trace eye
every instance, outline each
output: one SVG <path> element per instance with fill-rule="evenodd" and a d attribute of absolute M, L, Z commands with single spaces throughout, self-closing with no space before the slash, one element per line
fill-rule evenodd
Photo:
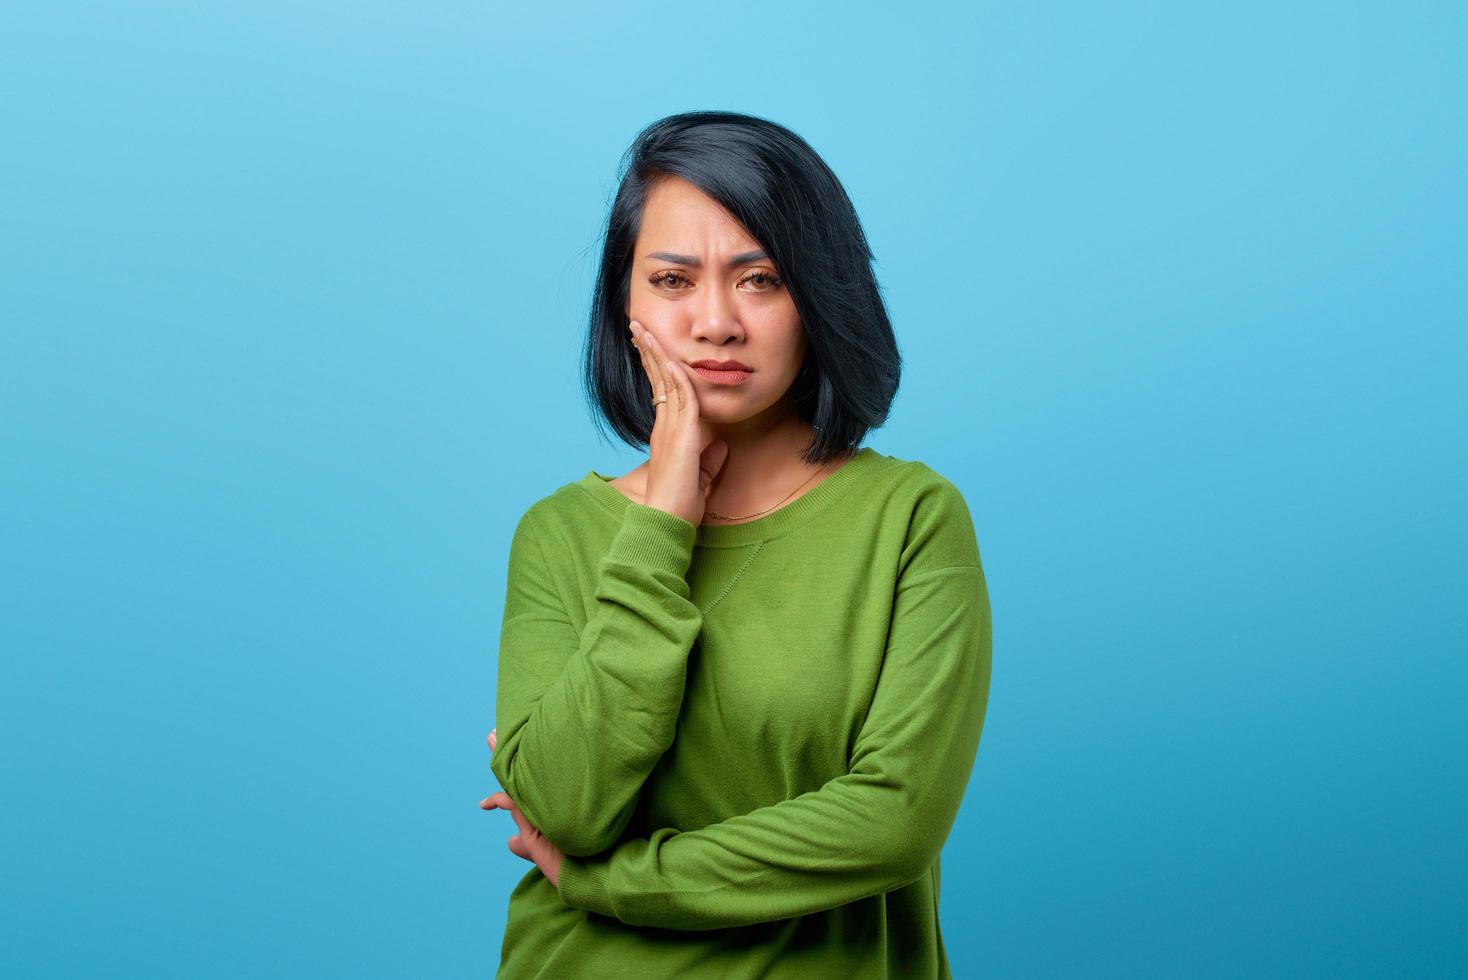
<path fill-rule="evenodd" d="M 669 271 L 656 274 L 648 279 L 649 283 L 655 286 L 657 286 L 671 280 L 680 280 L 687 281 L 686 277 L 677 272 Z"/>
<path fill-rule="evenodd" d="M 766 285 L 755 292 L 767 292 L 779 288 L 782 284 L 782 279 L 764 272 L 757 272 L 751 274 L 740 280 L 741 284 L 758 280 L 762 280 Z"/>
<path fill-rule="evenodd" d="M 759 287 L 751 291 L 761 293 L 774 291 L 783 285 L 783 281 L 778 277 L 765 272 L 754 272 L 739 280 L 740 286 L 749 283 L 758 283 Z M 674 284 L 681 282 L 688 283 L 687 277 L 675 271 L 668 270 L 653 275 L 647 280 L 651 285 L 680 291 L 687 287 L 680 287 Z"/>

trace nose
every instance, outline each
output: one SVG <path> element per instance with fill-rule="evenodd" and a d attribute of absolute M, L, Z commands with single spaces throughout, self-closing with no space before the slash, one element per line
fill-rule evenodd
<path fill-rule="evenodd" d="M 705 340 L 717 346 L 742 338 L 743 330 L 734 296 L 720 289 L 711 289 L 702 293 L 696 300 L 691 328 L 691 337 L 696 340 Z"/>

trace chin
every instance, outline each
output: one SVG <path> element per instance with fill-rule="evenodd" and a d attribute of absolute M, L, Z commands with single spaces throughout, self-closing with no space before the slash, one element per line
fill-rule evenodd
<path fill-rule="evenodd" d="M 724 405 L 717 404 L 725 399 L 706 398 L 700 392 L 700 419 L 710 423 L 731 425 L 743 422 L 758 415 L 761 409 L 742 401 Z"/>
<path fill-rule="evenodd" d="M 719 410 L 704 403 L 700 405 L 699 417 L 703 421 L 716 424 L 734 424 L 748 419 L 753 414 L 739 410 Z"/>

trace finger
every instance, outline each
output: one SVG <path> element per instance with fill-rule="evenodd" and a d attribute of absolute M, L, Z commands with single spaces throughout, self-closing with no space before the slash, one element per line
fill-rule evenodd
<path fill-rule="evenodd" d="M 666 393 L 669 397 L 667 402 L 663 403 L 671 409 L 682 408 L 682 398 L 681 391 L 672 377 L 672 369 L 669 365 L 667 356 L 657 339 L 649 335 L 650 355 L 657 373 L 661 385 L 660 393 Z"/>
<path fill-rule="evenodd" d="M 722 468 L 727 459 L 729 446 L 724 439 L 715 439 L 700 455 L 700 490 L 706 497 L 711 484 Z"/>
<path fill-rule="evenodd" d="M 696 393 L 686 366 L 668 357 L 667 362 L 669 371 L 675 379 L 678 396 L 680 413 L 697 404 Z"/>
<path fill-rule="evenodd" d="M 521 835 L 525 835 L 536 831 L 533 826 L 523 814 L 516 804 L 511 800 L 508 808 L 512 817 Z"/>
<path fill-rule="evenodd" d="M 676 406 L 672 390 L 657 364 L 657 340 L 645 330 L 641 333 L 644 339 L 642 345 L 646 352 L 645 361 L 654 395 L 653 404 L 655 420 L 669 417 Z"/>
<path fill-rule="evenodd" d="M 681 410 L 684 404 L 682 387 L 679 383 L 676 372 L 666 351 L 654 337 L 653 359 L 664 384 L 664 390 L 669 395 L 669 407 Z"/>
<path fill-rule="evenodd" d="M 510 851 L 517 856 L 527 860 L 533 860 L 532 854 L 519 834 L 508 838 L 507 843 Z"/>
<path fill-rule="evenodd" d="M 637 322 L 638 349 L 642 366 L 648 381 L 649 387 L 654 396 L 661 393 L 658 384 L 658 378 L 656 370 L 651 359 L 651 354 L 648 337 L 649 333 L 641 324 Z"/>
<path fill-rule="evenodd" d="M 631 334 L 632 344 L 636 352 L 645 374 L 647 373 L 646 353 L 643 344 L 639 335 L 641 331 L 638 321 L 634 320 L 629 322 L 629 330 Z M 648 381 L 651 385 L 651 379 L 649 375 Z"/>
<path fill-rule="evenodd" d="M 488 744 L 491 750 L 495 749 L 497 742 L 497 736 L 496 738 L 497 728 L 489 732 L 488 740 Z"/>

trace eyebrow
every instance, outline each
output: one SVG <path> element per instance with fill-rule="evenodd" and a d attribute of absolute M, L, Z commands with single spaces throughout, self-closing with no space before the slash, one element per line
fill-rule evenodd
<path fill-rule="evenodd" d="M 659 251 L 648 253 L 647 258 L 662 260 L 676 264 L 694 267 L 701 267 L 701 260 L 695 256 L 691 256 Z M 768 260 L 768 255 L 762 250 L 755 250 L 733 256 L 728 262 L 732 266 L 747 264 L 763 260 Z"/>

